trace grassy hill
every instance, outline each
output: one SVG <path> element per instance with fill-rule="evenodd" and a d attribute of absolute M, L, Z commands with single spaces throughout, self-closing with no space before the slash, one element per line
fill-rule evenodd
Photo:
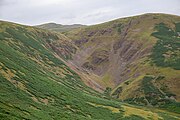
<path fill-rule="evenodd" d="M 30 119 L 34 120 L 39 119 L 47 120 L 70 119 L 84 120 L 99 119 L 110 120 L 119 119 L 123 120 L 130 119 L 168 119 L 178 119 L 180 115 L 160 110 L 134 106 L 116 101 L 99 93 L 84 85 L 78 75 L 63 62 L 63 58 L 66 61 L 65 52 L 57 52 L 55 48 L 57 47 L 64 51 L 69 51 L 63 47 L 65 46 L 57 46 L 60 44 L 55 44 L 51 45 L 51 43 L 58 43 L 67 44 L 74 48 L 74 46 L 69 43 L 69 39 L 63 35 L 27 26 L 1 21 L 0 22 L 0 116 L 1 120 Z M 66 40 L 66 43 L 62 42 Z"/>
<path fill-rule="evenodd" d="M 156 120 L 160 119 L 169 120 L 176 120 L 180 119 L 179 112 L 179 72 L 179 16 L 155 14 L 148 14 L 142 16 L 120 19 L 102 24 L 73 30 L 65 33 L 65 35 L 59 33 L 28 26 L 21 25 L 4 21 L 0 21 L 0 118 L 5 120 L 22 119 L 30 119 L 34 120 L 39 119 L 56 120 L 60 119 L 95 120 L 103 119 L 104 120 L 117 120 L 115 119 L 125 120 L 129 119 L 136 120 L 151 119 Z M 122 100 L 135 104 L 139 104 L 140 106 L 124 103 Z M 91 87 L 100 91 L 104 90 L 104 93 L 100 93 L 90 88 Z M 151 106 L 161 107 L 166 109 L 159 109 Z"/>
<path fill-rule="evenodd" d="M 47 29 L 52 31 L 61 32 L 65 32 L 75 29 L 83 27 L 85 27 L 85 25 L 77 24 L 69 25 L 65 25 L 53 23 L 45 23 L 47 24 L 43 24 L 35 26 L 36 27 L 44 29 Z"/>
<path fill-rule="evenodd" d="M 73 56 L 71 62 L 77 68 L 85 73 L 107 92 L 108 91 L 111 96 L 122 100 L 130 103 L 151 106 L 161 107 L 180 113 L 180 95 L 179 91 L 180 81 L 180 61 L 180 17 L 178 16 L 163 14 L 145 14 L 143 15 L 119 19 L 108 22 L 101 24 L 90 26 L 70 31 L 65 34 L 67 37 L 71 38 L 74 43 L 78 48 L 76 52 Z M 89 85 L 91 88 L 91 83 Z M 86 83 L 88 86 L 88 82 Z"/>

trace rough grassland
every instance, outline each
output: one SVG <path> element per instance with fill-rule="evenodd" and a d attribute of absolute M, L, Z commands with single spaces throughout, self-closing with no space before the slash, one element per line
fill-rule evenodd
<path fill-rule="evenodd" d="M 57 56 L 56 58 L 58 52 L 54 52 L 53 46 L 50 46 L 50 43 L 55 43 L 63 41 L 67 38 L 62 35 L 39 29 L 7 22 L 2 22 L 1 20 L 0 25 L 0 118 L 5 120 L 26 119 L 30 119 L 34 120 L 39 119 L 47 120 L 70 119 L 84 120 L 93 119 L 114 120 L 119 119 L 123 120 L 128 119 L 150 119 L 154 117 L 145 117 L 152 113 L 156 115 L 160 118 L 167 119 L 179 119 L 179 116 L 172 113 L 166 113 L 166 111 L 156 112 L 148 109 L 142 111 L 146 116 L 144 116 L 138 113 L 130 113 L 130 110 L 136 109 L 136 106 L 129 106 L 122 104 L 122 103 L 97 92 L 84 85 L 81 81 L 80 77 L 73 71 L 61 60 Z M 65 46 L 58 46 L 65 51 L 69 51 L 63 47 Z M 67 54 L 59 54 L 60 57 Z M 140 109 L 145 109 L 144 107 L 140 107 Z M 118 108 L 120 112 L 116 112 Z"/>

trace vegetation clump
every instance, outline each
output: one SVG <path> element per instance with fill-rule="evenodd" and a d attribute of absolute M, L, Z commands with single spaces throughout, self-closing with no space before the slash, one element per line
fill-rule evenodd
<path fill-rule="evenodd" d="M 164 23 L 160 23 L 155 26 L 155 30 L 157 30 L 156 32 L 152 33 L 152 37 L 153 36 L 159 39 L 158 40 L 156 44 L 153 49 L 152 55 L 151 56 L 153 61 L 157 66 L 166 67 L 170 67 L 175 69 L 180 70 L 180 49 L 179 51 L 180 45 L 180 40 L 179 36 L 180 30 L 180 23 L 175 23 L 175 29 L 170 28 Z"/>

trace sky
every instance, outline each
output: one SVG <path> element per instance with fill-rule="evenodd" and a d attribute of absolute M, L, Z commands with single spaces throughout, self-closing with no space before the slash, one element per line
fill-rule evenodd
<path fill-rule="evenodd" d="M 82 24 L 89 25 L 101 23 L 115 19 L 130 16 L 138 15 L 146 13 L 164 13 L 178 15 L 180 16 L 180 0 L 0 0 L 0 20 L 9 21 L 23 24 L 28 25 L 36 25 L 44 23 L 53 22 L 61 24 Z"/>

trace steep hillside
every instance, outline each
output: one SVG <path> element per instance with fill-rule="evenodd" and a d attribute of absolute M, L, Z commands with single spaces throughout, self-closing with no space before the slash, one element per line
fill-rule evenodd
<path fill-rule="evenodd" d="M 77 24 L 69 25 L 65 25 L 53 23 L 48 23 L 44 24 L 35 26 L 36 27 L 44 29 L 47 29 L 52 31 L 61 32 L 65 32 L 75 29 L 83 27 L 85 27 L 85 25 Z"/>
<path fill-rule="evenodd" d="M 173 111 L 180 112 L 179 101 L 180 103 L 180 87 L 179 89 L 180 83 L 180 17 L 171 15 L 161 14 L 145 14 L 143 15 L 119 19 L 101 24 L 87 27 L 70 31 L 65 34 L 67 36 L 72 39 L 74 43 L 78 48 L 76 53 L 69 62 L 81 71 L 83 71 L 89 77 L 98 83 L 99 86 L 107 91 L 110 91 L 110 95 L 116 98 L 127 101 L 131 103 L 153 106 L 161 106 Z M 167 106 L 175 107 L 172 109 Z M 88 81 L 86 84 L 88 85 Z"/>
<path fill-rule="evenodd" d="M 105 120 L 124 119 L 152 119 L 156 120 L 161 119 L 179 119 L 179 115 L 172 113 L 156 109 L 151 110 L 146 108 L 129 105 L 114 100 L 94 91 L 83 84 L 80 77 L 66 65 L 60 57 L 66 60 L 66 56 L 64 51 L 69 51 L 61 44 L 66 44 L 73 47 L 68 41 L 70 40 L 62 35 L 35 28 L 7 22 L 0 21 L 0 116 L 1 120 L 26 119 L 38 120 L 41 119 L 45 120 L 74 119 L 80 120 L 101 119 Z M 56 47 L 63 51 L 57 51 L 56 51 Z"/>

